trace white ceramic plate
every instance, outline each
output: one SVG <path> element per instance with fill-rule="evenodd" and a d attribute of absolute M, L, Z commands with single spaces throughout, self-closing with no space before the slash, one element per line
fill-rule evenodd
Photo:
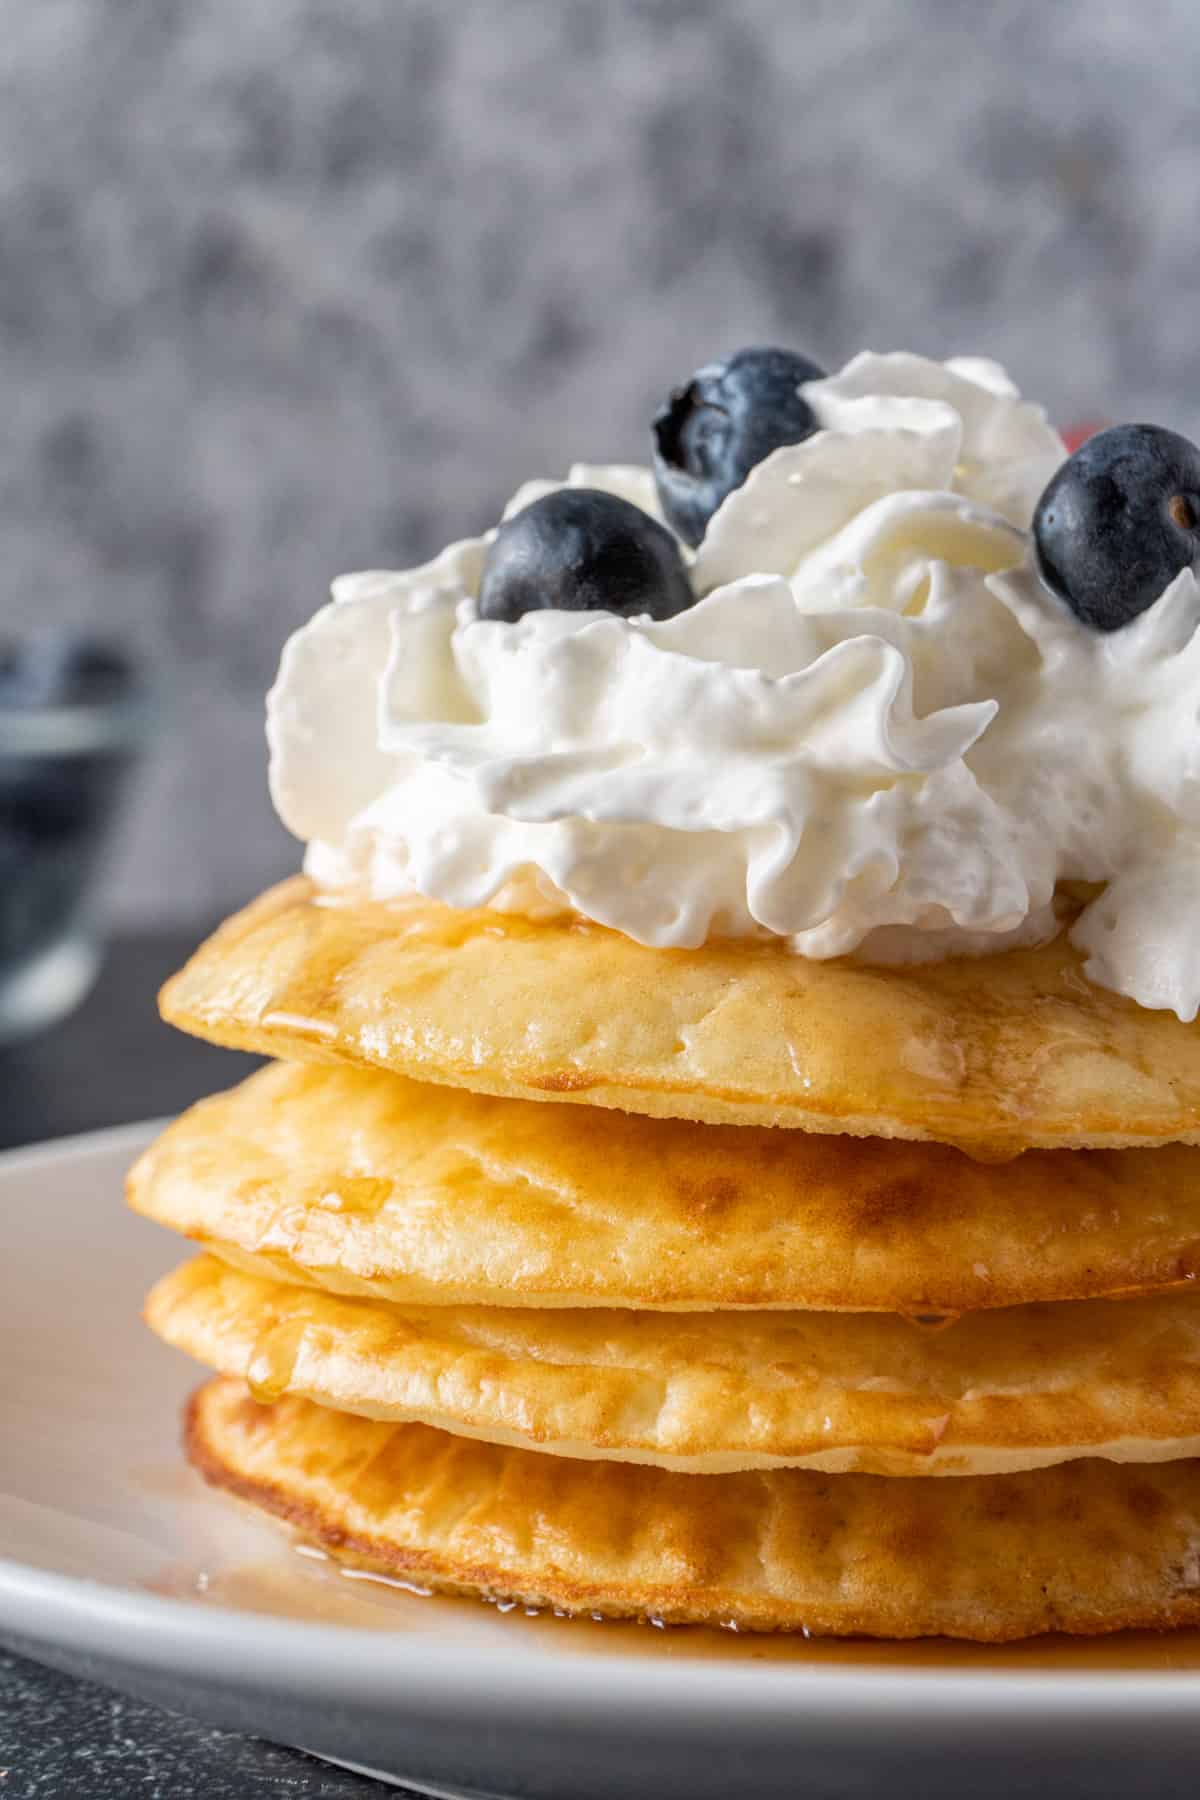
<path fill-rule="evenodd" d="M 0 1156 L 0 1639 L 30 1654 L 217 1723 L 304 1747 L 439 1794 L 580 1800 L 649 1795 L 694 1800 L 884 1791 L 977 1796 L 1052 1789 L 1059 1794 L 1192 1792 L 1200 1737 L 1200 1649 L 1194 1637 L 975 1653 L 944 1647 L 820 1646 L 542 1618 L 413 1594 L 344 1574 L 292 1548 L 276 1529 L 198 1482 L 177 1453 L 178 1408 L 198 1372 L 156 1342 L 139 1322 L 140 1297 L 153 1276 L 179 1258 L 180 1246 L 122 1208 L 122 1172 L 151 1133 L 141 1127 Z"/>

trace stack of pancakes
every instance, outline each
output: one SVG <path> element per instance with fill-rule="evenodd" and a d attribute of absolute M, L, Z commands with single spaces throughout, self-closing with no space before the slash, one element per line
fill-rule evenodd
<path fill-rule="evenodd" d="M 775 942 L 654 951 L 595 925 L 453 910 L 419 899 L 384 906 L 321 895 L 299 878 L 265 896 L 220 930 L 163 992 L 166 1019 L 208 1039 L 281 1058 L 173 1124 L 131 1173 L 131 1204 L 204 1247 L 149 1296 L 153 1329 L 217 1371 L 187 1412 L 188 1453 L 208 1479 L 265 1507 L 342 1560 L 442 1588 L 585 1612 L 823 1633 L 1002 1639 L 1200 1622 L 1200 1165 L 1200 1031 L 1088 984 L 1068 944 L 902 970 L 800 960 Z"/>

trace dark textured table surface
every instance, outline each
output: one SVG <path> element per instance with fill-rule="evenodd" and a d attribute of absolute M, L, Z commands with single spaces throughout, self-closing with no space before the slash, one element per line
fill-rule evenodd
<path fill-rule="evenodd" d="M 0 1800 L 252 1800 L 296 1796 L 316 1800 L 342 1800 L 399 1791 L 328 1767 L 291 1750 L 219 1732 L 0 1652 Z M 115 942 L 96 988 L 74 1017 L 25 1046 L 0 1052 L 0 1146 L 6 1147 L 176 1111 L 195 1097 L 229 1084 L 253 1064 L 251 1059 L 223 1052 L 167 1030 L 157 1019 L 152 1001 L 157 987 L 197 938 L 194 933 L 149 936 Z"/>

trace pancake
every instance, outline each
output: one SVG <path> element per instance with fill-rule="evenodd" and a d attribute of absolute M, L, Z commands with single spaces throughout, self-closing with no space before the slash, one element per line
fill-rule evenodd
<path fill-rule="evenodd" d="M 807 1471 L 695 1476 L 619 1463 L 586 1464 L 443 1434 L 421 1425 L 393 1425 L 330 1412 L 295 1397 L 261 1407 L 240 1382 L 217 1378 L 194 1395 L 185 1421 L 188 1453 L 207 1480 L 265 1508 L 344 1563 L 404 1577 L 435 1588 L 578 1612 L 836 1635 L 858 1634 L 897 1638 L 940 1635 L 994 1643 L 1052 1631 L 1086 1634 L 1200 1624 L 1200 1465 L 1190 1461 L 1145 1467 L 1082 1462 L 1022 1475 L 897 1482 L 866 1475 L 825 1476 Z"/>
<path fill-rule="evenodd" d="M 1200 1028 L 1097 988 L 1083 977 L 1080 957 L 1063 938 L 1040 949 L 899 969 L 804 960 L 777 943 L 720 942 L 692 951 L 647 949 L 610 930 L 579 922 L 538 923 L 493 911 L 460 912 L 421 899 L 388 905 L 333 900 L 299 877 L 267 893 L 220 930 L 162 990 L 162 1016 L 180 1028 L 221 1044 L 287 1058 L 377 1066 L 417 1079 L 502 1095 L 563 1101 L 694 1120 L 950 1142 L 985 1157 L 1008 1157 L 1030 1147 L 1113 1147 L 1200 1140 Z"/>
<path fill-rule="evenodd" d="M 1032 1469 L 1088 1455 L 1141 1463 L 1200 1456 L 1200 1294 L 975 1314 L 938 1333 L 893 1316 L 795 1313 L 669 1315 L 631 1312 L 404 1307 L 338 1298 L 259 1279 L 203 1256 L 162 1279 L 149 1295 L 145 1317 L 162 1338 L 225 1375 L 244 1377 L 262 1401 L 293 1393 L 328 1408 L 396 1422 L 416 1422 L 494 1442 L 573 1457 L 626 1460 L 696 1473 L 789 1467 L 907 1477 L 980 1475 Z"/>
<path fill-rule="evenodd" d="M 131 1172 L 128 1196 L 137 1211 L 261 1273 L 346 1293 L 417 1303 L 642 1307 L 661 1310 L 739 1307 L 944 1312 L 1153 1290 L 1194 1281 L 1200 1262 L 1200 1150 L 1177 1145 L 1152 1151 L 1032 1152 L 1006 1165 L 980 1165 L 948 1147 L 655 1120 L 613 1112 L 489 1098 L 370 1071 L 281 1064 L 257 1072 L 233 1091 L 203 1101 L 170 1126 Z"/>

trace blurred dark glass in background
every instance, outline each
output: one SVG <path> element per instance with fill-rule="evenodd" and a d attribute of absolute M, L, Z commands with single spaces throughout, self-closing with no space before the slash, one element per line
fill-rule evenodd
<path fill-rule="evenodd" d="M 68 1012 L 89 989 L 98 971 L 103 940 L 97 885 L 134 765 L 153 728 L 153 711 L 147 675 L 125 650 L 58 630 L 0 644 L 0 1045 L 21 1041 Z"/>

